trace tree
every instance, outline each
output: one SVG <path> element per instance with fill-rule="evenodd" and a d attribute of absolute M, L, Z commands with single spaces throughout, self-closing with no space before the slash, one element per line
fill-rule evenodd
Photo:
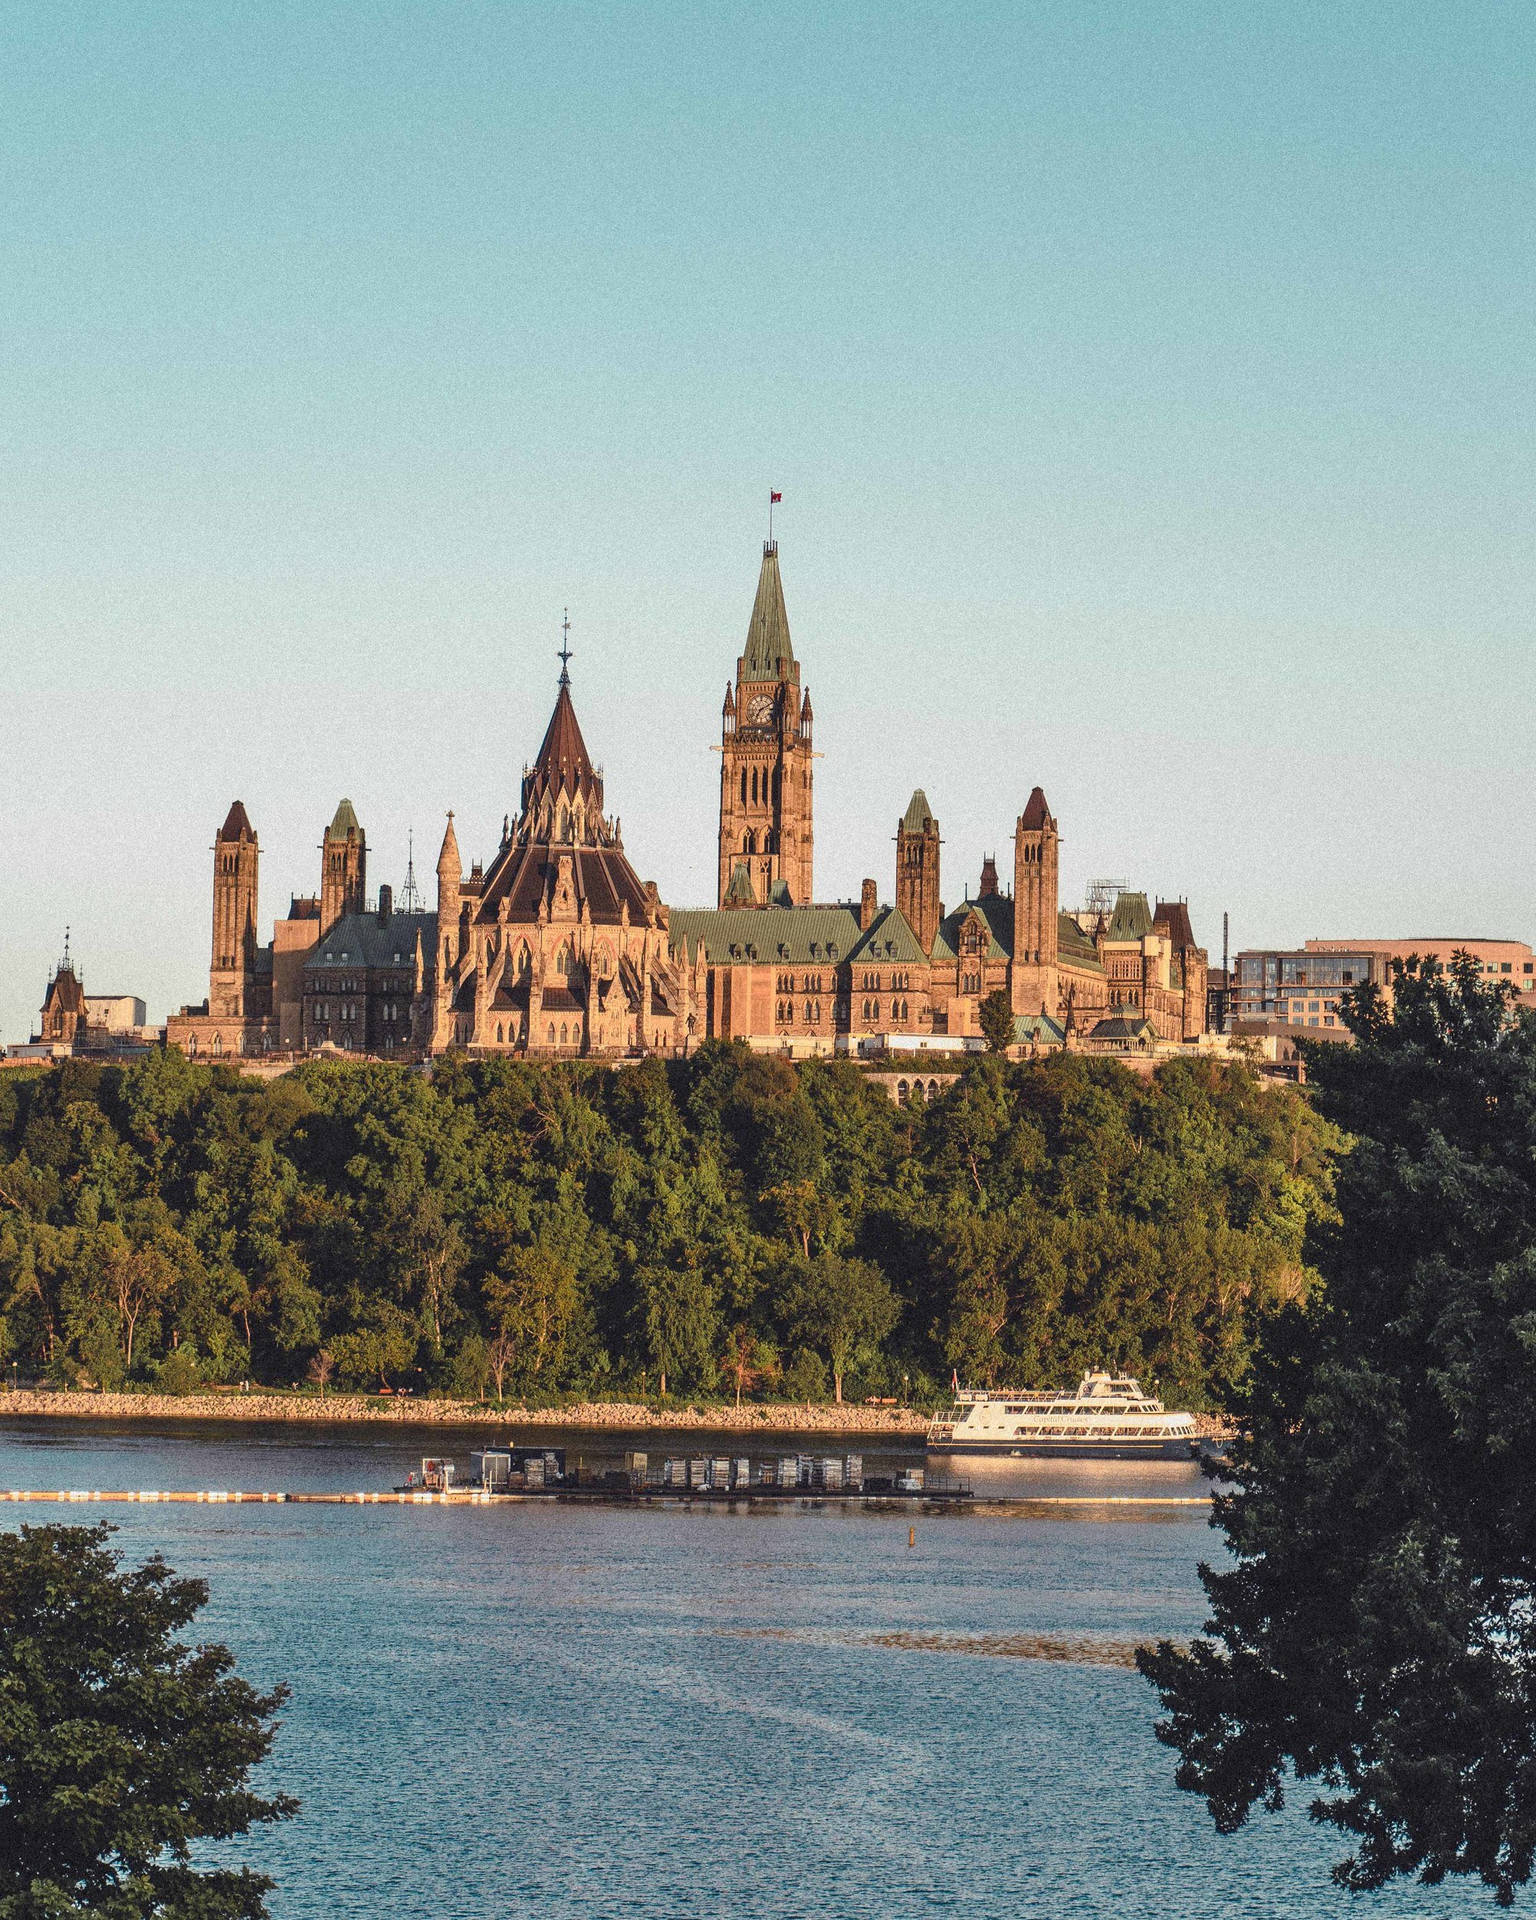
<path fill-rule="evenodd" d="M 636 1276 L 647 1356 L 659 1373 L 661 1397 L 666 1397 L 668 1375 L 698 1384 L 712 1383 L 718 1315 L 715 1293 L 701 1273 L 692 1267 L 672 1269 L 649 1265 L 641 1268 Z"/>
<path fill-rule="evenodd" d="M 271 1750 L 286 1687 L 262 1694 L 233 1674 L 234 1658 L 224 1645 L 185 1646 L 174 1638 L 208 1600 L 204 1581 L 178 1578 L 159 1556 L 127 1570 L 107 1544 L 112 1528 L 27 1525 L 0 1544 L 0 1920 L 52 1920 L 52 1916 L 102 1915 L 121 1920 L 198 1916 L 198 1920 L 262 1920 L 272 1880 L 247 1868 L 231 1870 L 191 1864 L 194 1845 L 243 1833 L 257 1824 L 291 1818 L 298 1802 L 283 1794 L 265 1800 L 249 1790 L 248 1773 Z"/>
<path fill-rule="evenodd" d="M 989 1051 L 1004 1056 L 1016 1040 L 1015 1018 L 1010 994 L 1006 989 L 1000 988 L 989 994 L 981 1001 L 978 1011 L 979 1023 Z"/>
<path fill-rule="evenodd" d="M 530 1383 L 550 1378 L 557 1372 L 566 1337 L 578 1303 L 577 1275 L 569 1261 L 553 1248 L 537 1243 L 514 1249 L 504 1265 L 485 1280 L 483 1293 L 493 1330 L 489 1364 L 501 1400 L 504 1375 L 510 1365 Z"/>
<path fill-rule="evenodd" d="M 1281 1806 L 1288 1774 L 1325 1785 L 1311 1812 L 1357 1841 L 1333 1877 L 1348 1888 L 1375 1888 L 1402 1874 L 1436 1885 L 1450 1874 L 1477 1874 L 1506 1906 L 1531 1874 L 1536 1834 L 1536 1490 L 1528 1467 L 1536 1440 L 1536 1023 L 1462 955 L 1447 972 L 1413 961 L 1397 970 L 1391 1007 L 1378 987 L 1357 989 L 1345 1009 L 1357 1046 L 1308 1049 L 1309 1072 L 1322 1110 L 1355 1138 L 1338 1174 L 1336 1221 L 1313 1232 L 1321 1295 L 1276 1313 L 1261 1332 L 1249 1380 L 1233 1401 L 1240 1431 L 1230 1469 L 1234 1487 L 1214 1508 L 1236 1563 L 1229 1571 L 1202 1570 L 1214 1637 L 1137 1656 L 1170 1713 L 1158 1736 L 1179 1752 L 1178 1784 L 1205 1796 L 1219 1831 L 1238 1829 L 1256 1804 Z"/>
<path fill-rule="evenodd" d="M 782 1309 L 795 1338 L 826 1355 L 833 1377 L 835 1402 L 842 1404 L 844 1379 L 861 1345 L 882 1341 L 899 1319 L 899 1305 L 882 1273 L 867 1261 L 824 1255 L 803 1265 L 787 1290 Z"/>

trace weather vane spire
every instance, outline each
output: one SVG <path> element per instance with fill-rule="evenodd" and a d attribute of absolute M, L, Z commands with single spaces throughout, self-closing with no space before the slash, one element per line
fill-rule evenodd
<path fill-rule="evenodd" d="M 562 626 L 562 646 L 558 653 L 562 666 L 559 684 L 563 688 L 569 686 L 568 662 L 572 654 L 569 644 L 570 625 L 567 607 L 564 611 Z"/>

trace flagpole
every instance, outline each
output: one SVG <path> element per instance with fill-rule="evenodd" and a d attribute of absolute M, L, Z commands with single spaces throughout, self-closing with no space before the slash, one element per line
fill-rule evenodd
<path fill-rule="evenodd" d="M 773 511 L 774 499 L 773 490 L 770 491 L 769 528 L 768 532 L 769 544 L 772 545 L 773 539 Z"/>

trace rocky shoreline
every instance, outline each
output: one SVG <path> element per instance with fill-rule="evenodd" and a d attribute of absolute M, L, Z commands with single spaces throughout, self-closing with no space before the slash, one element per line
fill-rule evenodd
<path fill-rule="evenodd" d="M 487 1405 L 432 1398 L 389 1398 L 342 1393 L 308 1396 L 249 1393 L 175 1395 L 22 1389 L 0 1390 L 0 1417 L 286 1422 L 461 1427 L 567 1428 L 629 1430 L 688 1429 L 718 1432 L 793 1433 L 848 1433 L 920 1436 L 926 1432 L 929 1416 L 917 1410 L 849 1405 L 746 1404 L 656 1406 L 629 1402 L 586 1402 L 531 1410 L 519 1405 Z"/>

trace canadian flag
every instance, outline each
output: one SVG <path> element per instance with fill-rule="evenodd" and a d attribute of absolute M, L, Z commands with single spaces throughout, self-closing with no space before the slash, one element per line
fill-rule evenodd
<path fill-rule="evenodd" d="M 958 1374 L 957 1369 L 952 1371 L 952 1390 L 958 1392 L 959 1388 L 958 1381 Z"/>
<path fill-rule="evenodd" d="M 770 496 L 770 504 L 776 504 L 782 502 L 782 492 L 778 491 L 771 491 Z"/>

